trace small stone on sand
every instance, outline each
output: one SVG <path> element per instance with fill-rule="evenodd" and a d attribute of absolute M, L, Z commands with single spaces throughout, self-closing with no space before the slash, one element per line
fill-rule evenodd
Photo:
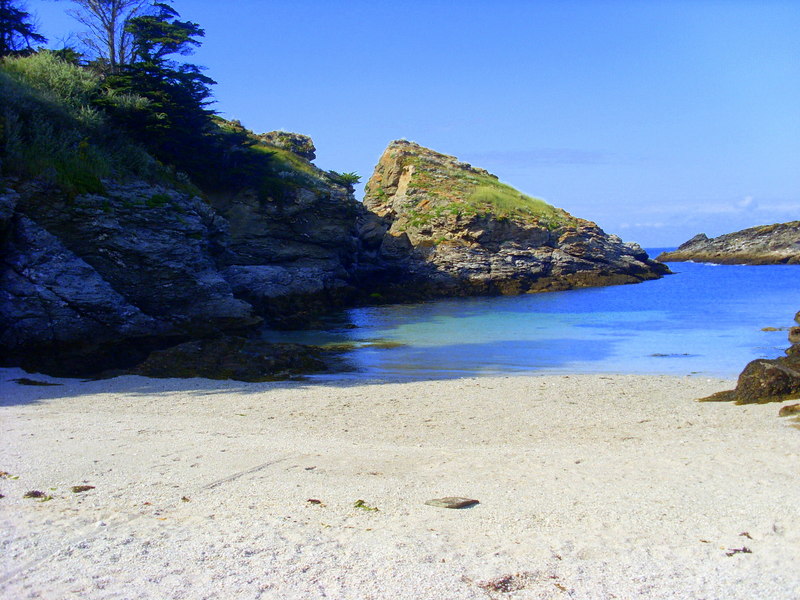
<path fill-rule="evenodd" d="M 479 504 L 478 500 L 459 497 L 443 497 L 445 498 L 432 499 L 425 502 L 426 505 L 437 507 L 455 509 L 467 508 Z"/>

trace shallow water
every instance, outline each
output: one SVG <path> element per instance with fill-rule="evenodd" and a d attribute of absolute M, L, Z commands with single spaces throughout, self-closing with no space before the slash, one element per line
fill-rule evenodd
<path fill-rule="evenodd" d="M 762 331 L 765 327 L 786 328 L 794 324 L 793 317 L 800 307 L 800 266 L 739 266 L 684 263 L 669 263 L 674 275 L 639 284 L 507 297 L 471 298 L 351 309 L 333 317 L 329 330 L 265 333 L 266 339 L 317 344 L 353 343 L 353 349 L 342 354 L 342 369 L 350 377 L 446 378 L 484 374 L 625 373 L 686 375 L 690 374 L 735 378 L 747 362 L 757 357 L 777 357 L 788 346 L 787 331 Z"/>

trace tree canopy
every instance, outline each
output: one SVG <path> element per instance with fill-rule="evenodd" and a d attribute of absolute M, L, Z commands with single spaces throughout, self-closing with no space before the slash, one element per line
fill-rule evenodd
<path fill-rule="evenodd" d="M 22 8 L 19 2 L 12 0 L 0 0 L 0 57 L 10 55 L 23 53 L 31 51 L 33 43 L 42 44 L 46 43 L 47 39 L 35 31 L 35 26 L 32 22 L 31 15 Z"/>
<path fill-rule="evenodd" d="M 78 38 L 100 66 L 115 74 L 121 65 L 127 64 L 131 60 L 132 50 L 132 34 L 126 29 L 130 20 L 148 11 L 152 4 L 152 0 L 71 0 L 77 7 L 67 12 L 88 29 L 79 33 Z"/>

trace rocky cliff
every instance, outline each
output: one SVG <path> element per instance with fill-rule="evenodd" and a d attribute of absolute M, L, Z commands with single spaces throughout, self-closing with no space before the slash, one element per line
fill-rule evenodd
<path fill-rule="evenodd" d="M 359 228 L 363 248 L 360 268 L 362 286 L 394 299 L 407 297 L 486 294 L 512 294 L 638 282 L 659 277 L 669 270 L 663 265 L 651 260 L 641 247 L 604 232 L 594 223 L 575 217 L 542 201 L 529 197 L 502 183 L 490 173 L 411 142 L 400 140 L 391 143 L 383 154 L 368 183 Z"/>
<path fill-rule="evenodd" d="M 45 179 L 0 181 L 0 364 L 15 365 L 59 375 L 86 375 L 139 363 L 150 351 L 190 340 L 253 328 L 265 318 L 279 324 L 342 301 L 349 288 L 358 248 L 356 216 L 361 209 L 350 188 L 294 152 L 285 138 L 272 147 L 268 135 L 256 148 L 272 157 L 270 169 L 260 174 L 259 185 L 234 192 L 209 194 L 206 199 L 171 185 L 131 180 L 124 182 L 106 180 L 95 193 L 71 194 Z M 297 150 L 307 155 L 310 138 Z"/>
<path fill-rule="evenodd" d="M 688 261 L 724 264 L 800 264 L 800 220 L 786 223 L 755 227 L 709 239 L 705 234 L 699 234 L 683 244 L 676 251 L 663 253 L 657 257 L 661 261 Z"/>

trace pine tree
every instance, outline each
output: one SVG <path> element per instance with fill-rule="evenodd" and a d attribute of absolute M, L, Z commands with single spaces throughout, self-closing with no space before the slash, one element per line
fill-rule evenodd
<path fill-rule="evenodd" d="M 35 31 L 35 27 L 31 20 L 31 15 L 22 8 L 19 3 L 12 0 L 0 0 L 0 57 L 4 56 L 31 52 L 33 43 L 43 44 L 47 42 L 46 38 Z"/>

